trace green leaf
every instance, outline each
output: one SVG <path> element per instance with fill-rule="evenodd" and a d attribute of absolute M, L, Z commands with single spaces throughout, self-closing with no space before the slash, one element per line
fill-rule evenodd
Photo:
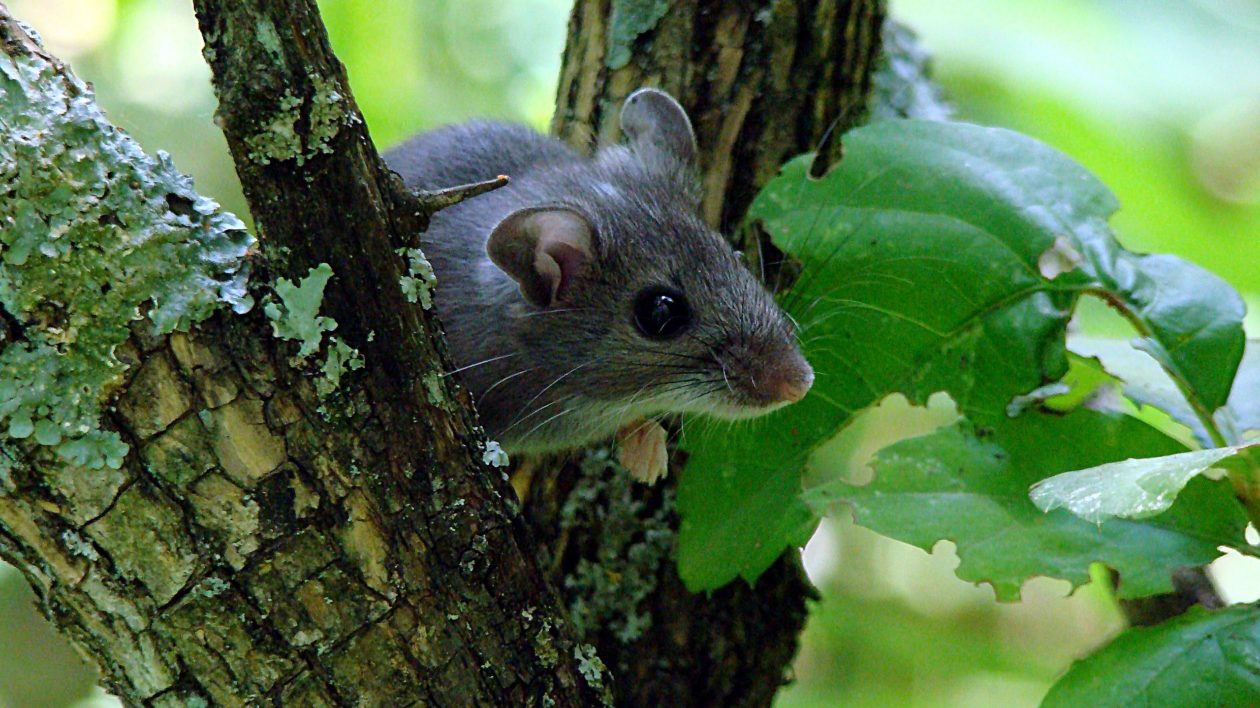
<path fill-rule="evenodd" d="M 1097 524 L 1114 517 L 1140 519 L 1160 514 L 1169 508 L 1178 494 L 1189 481 L 1223 460 L 1253 446 L 1233 446 L 1187 452 L 1159 457 L 1131 459 L 1058 474 L 1034 484 L 1029 495 L 1034 504 L 1045 513 L 1062 507 L 1086 521 Z"/>
<path fill-rule="evenodd" d="M 1130 628 L 1104 648 L 1086 659 L 1076 662 L 1051 690 L 1042 703 L 1043 708 L 1063 706 L 1229 706 L 1254 705 L 1260 695 L 1260 612 L 1254 604 L 1212 611 L 1197 605 L 1184 614 L 1156 626 Z"/>
<path fill-rule="evenodd" d="M 1238 440 L 1246 439 L 1250 436 L 1260 434 L 1260 341 L 1250 339 L 1225 410 L 1217 412 L 1218 423 Z"/>
<path fill-rule="evenodd" d="M 1061 382 L 1067 386 L 1067 391 L 1063 394 L 1050 397 L 1045 402 L 1045 409 L 1061 412 L 1068 412 L 1088 403 L 1090 407 L 1117 408 L 1102 394 L 1116 385 L 1117 380 L 1099 365 L 1097 361 L 1079 356 L 1069 356 L 1069 370 Z"/>
<path fill-rule="evenodd" d="M 694 591 L 719 587 L 737 576 L 751 583 L 789 547 L 805 545 L 817 525 L 817 518 L 798 498 L 805 445 L 793 442 L 775 423 L 754 422 L 741 435 L 730 434 L 725 447 L 720 446 L 721 431 L 695 432 L 699 421 L 692 421 L 685 433 L 685 444 L 692 452 L 685 475 L 680 482 L 678 503 L 681 513 L 678 554 L 679 573 L 687 586 Z M 792 411 L 802 425 L 820 426 L 828 423 L 823 415 L 806 420 L 800 415 L 815 410 Z M 750 432 L 755 429 L 775 435 L 764 438 Z"/>
<path fill-rule="evenodd" d="M 1062 510 L 1044 514 L 1028 499 L 1028 487 L 1049 472 L 1088 466 L 1139 451 L 1173 453 L 1185 448 L 1139 420 L 1119 414 L 1080 409 L 1066 416 L 1027 414 L 998 430 L 976 429 L 966 421 L 884 448 L 874 458 L 875 481 L 861 487 L 835 482 L 806 492 L 805 499 L 820 513 L 842 503 L 852 508 L 856 523 L 928 551 L 942 538 L 955 542 L 961 561 L 956 574 L 966 581 L 991 583 L 999 600 L 1017 600 L 1022 582 L 1036 574 L 1066 579 L 1078 586 L 1088 581 L 1088 565 L 1100 560 L 1121 573 L 1121 597 L 1139 597 L 1171 591 L 1170 573 L 1174 567 L 1207 563 L 1219 556 L 1220 545 L 1242 546 L 1246 518 L 1227 486 L 1196 479 L 1186 486 L 1177 505 L 1162 515 L 1141 521 L 1115 520 L 1098 527 Z"/>
<path fill-rule="evenodd" d="M 1170 372 L 1182 391 L 1210 413 L 1226 404 L 1245 346 L 1245 335 L 1240 324 L 1246 310 L 1239 295 L 1226 283 L 1214 275 L 1175 257 L 1163 255 L 1135 256 L 1125 253 L 1113 266 L 1113 273 L 1100 279 L 1125 298 L 1124 307 L 1133 308 L 1130 314 L 1144 330 L 1136 345 L 1157 360 L 1164 369 Z M 1128 271 L 1130 265 L 1139 267 L 1139 271 Z"/>
<path fill-rule="evenodd" d="M 1071 336 L 1068 340 L 1069 349 L 1080 356 L 1094 359 L 1102 370 L 1123 382 L 1123 394 L 1139 405 L 1148 405 L 1167 412 L 1173 419 L 1190 427 L 1199 441 L 1211 445 L 1208 436 L 1190 404 L 1177 388 L 1167 372 L 1150 355 L 1134 346 L 1131 340 L 1097 337 Z"/>
<path fill-rule="evenodd" d="M 1069 349 L 1082 356 L 1094 357 L 1106 371 L 1124 382 L 1123 393 L 1136 402 L 1163 410 L 1174 419 L 1190 428 L 1200 442 L 1212 446 L 1212 441 L 1194 409 L 1171 378 L 1149 354 L 1136 348 L 1128 341 L 1109 338 L 1074 336 L 1069 338 Z M 1260 431 L 1260 344 L 1253 340 L 1248 342 L 1226 405 L 1214 412 L 1213 419 L 1231 443 L 1240 443 L 1247 433 Z"/>
<path fill-rule="evenodd" d="M 1017 133 L 962 124 L 889 120 L 863 127 L 844 136 L 845 158 L 822 179 L 809 178 L 810 154 L 791 161 L 756 198 L 748 218 L 763 225 L 777 247 L 802 263 L 802 275 L 780 302 L 802 326 L 803 347 L 818 376 L 808 398 L 767 418 L 734 428 L 695 422 L 687 426 L 682 446 L 692 454 L 678 496 L 684 522 L 679 542 L 679 572 L 691 589 L 713 589 L 740 575 L 751 582 L 787 547 L 802 544 L 812 526 L 809 511 L 795 496 L 804 462 L 812 451 L 849 423 L 855 414 L 896 392 L 919 404 L 938 391 L 948 392 L 965 416 L 982 427 L 1000 425 L 1013 398 L 1060 379 L 1068 369 L 1063 333 L 1079 296 L 1096 294 L 1127 313 L 1158 353 L 1208 402 L 1223 401 L 1242 351 L 1242 301 L 1221 280 L 1188 263 L 1166 256 L 1140 256 L 1120 250 L 1105 225 L 1117 203 L 1103 185 L 1066 156 Z"/>

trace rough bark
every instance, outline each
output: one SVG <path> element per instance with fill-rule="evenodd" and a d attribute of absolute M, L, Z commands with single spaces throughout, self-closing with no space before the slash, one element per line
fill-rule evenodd
<path fill-rule="evenodd" d="M 70 397 L 6 411 L 9 427 L 0 467 L 0 553 L 25 573 L 51 619 L 101 665 L 107 685 L 130 704 L 186 705 L 198 699 L 224 705 L 271 702 L 288 705 L 590 703 L 600 695 L 601 673 L 576 643 L 543 576 L 503 472 L 493 467 L 467 402 L 444 376 L 440 331 L 423 305 L 409 301 L 401 285 L 414 267 L 394 250 L 410 243 L 433 204 L 406 196 L 376 156 L 311 3 L 229 3 L 227 11 L 208 1 L 198 6 L 224 108 L 221 113 L 269 258 L 211 249 L 190 264 L 170 257 L 181 249 L 224 241 L 241 246 L 239 223 L 229 223 L 104 122 L 84 86 L 36 46 L 0 4 L 0 75 L 9 147 L 0 162 L 9 181 L 0 193 L 0 220 L 4 220 L 4 366 L 0 400 L 25 402 L 16 387 L 43 385 L 22 375 L 54 361 L 49 386 L 69 386 L 61 359 L 119 373 L 76 393 L 88 408 L 106 402 L 86 439 L 95 457 L 61 436 L 77 434 L 55 409 Z M 171 315 L 166 291 L 197 273 L 178 294 L 191 298 L 250 266 L 254 309 L 211 307 Z M 322 301 L 307 273 L 321 262 L 333 267 Z M 269 266 L 306 287 L 268 286 Z M 103 360 L 87 363 L 83 349 L 99 339 Z M 48 120 L 26 132 L 18 127 L 41 109 Z M 50 294 L 35 303 L 23 299 L 23 291 L 43 287 Z M 83 166 L 109 165 L 85 179 L 73 171 Z M 149 294 L 130 280 L 152 272 Z M 122 290 L 137 298 L 109 311 Z M 39 175 L 62 170 L 43 192 Z"/>
<path fill-rule="evenodd" d="M 578 0 L 571 18 L 552 131 L 580 148 L 618 139 L 617 111 L 626 95 L 643 85 L 662 87 L 678 98 L 691 116 L 698 139 L 705 192 L 704 215 L 743 246 L 754 268 L 774 275 L 781 259 L 757 235 L 735 232 L 752 198 L 790 156 L 821 149 L 820 165 L 839 158 L 840 142 L 827 140 L 863 118 L 879 47 L 884 8 L 879 0 L 762 0 L 673 2 Z M 739 581 L 710 595 L 690 593 L 679 580 L 671 559 L 678 520 L 673 508 L 673 486 L 684 470 L 685 453 L 674 453 L 670 480 L 662 489 L 627 488 L 625 476 L 594 457 L 556 469 L 537 469 L 514 481 L 525 496 L 525 511 L 548 557 L 552 579 L 569 605 L 581 640 L 592 642 L 615 677 L 614 692 L 618 705 L 766 705 L 787 678 L 812 591 L 800 568 L 798 553 L 788 553 L 751 587 Z"/>

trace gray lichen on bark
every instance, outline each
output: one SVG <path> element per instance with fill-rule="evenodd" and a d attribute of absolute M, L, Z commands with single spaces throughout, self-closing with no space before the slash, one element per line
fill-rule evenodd
<path fill-rule="evenodd" d="M 274 335 L 279 338 L 299 343 L 299 349 L 292 360 L 296 366 L 320 349 L 324 332 L 333 332 L 338 325 L 334 319 L 319 314 L 325 288 L 334 271 L 327 263 L 320 263 L 296 284 L 284 278 L 279 278 L 274 286 L 275 298 L 269 298 L 264 305 L 264 312 L 271 321 Z"/>
<path fill-rule="evenodd" d="M 931 58 L 910 28 L 888 17 L 884 23 L 882 31 L 882 49 L 873 78 L 872 94 L 870 101 L 872 119 L 895 118 L 911 118 L 923 120 L 947 120 L 952 112 L 952 106 L 946 101 L 943 90 L 931 77 Z"/>
<path fill-rule="evenodd" d="M 641 638 L 654 622 L 645 602 L 659 585 L 659 569 L 671 561 L 675 542 L 673 489 L 666 489 L 659 505 L 651 505 L 638 493 L 628 470 L 616 462 L 608 449 L 590 450 L 578 464 L 582 474 L 560 510 L 562 538 L 586 528 L 599 528 L 601 541 L 590 554 L 580 557 L 563 578 L 562 585 L 568 598 L 569 615 L 580 638 L 594 637 L 601 633 L 610 634 L 624 646 Z M 566 549 L 562 541 L 547 548 L 547 553 L 564 556 Z"/>
<path fill-rule="evenodd" d="M 302 98 L 288 91 L 275 103 L 275 111 L 263 125 L 246 139 L 254 161 L 261 165 L 291 160 L 300 165 L 320 154 L 331 153 L 330 142 L 344 122 L 349 120 L 344 102 L 345 97 L 328 82 L 316 77 L 314 92 L 305 106 Z M 305 131 L 298 129 L 299 121 L 309 120 L 309 127 Z M 275 36 L 272 28 L 270 33 L 262 33 L 260 37 L 269 38 Z"/>
<path fill-rule="evenodd" d="M 610 28 L 605 63 L 608 68 L 614 70 L 622 68 L 630 62 L 633 52 L 633 45 L 640 36 L 650 31 L 668 12 L 670 5 L 669 0 L 613 0 L 609 17 Z"/>
<path fill-rule="evenodd" d="M 116 432 L 101 430 L 102 402 L 122 384 L 126 367 L 115 351 L 129 337 L 131 323 L 143 315 L 153 336 L 165 334 L 203 320 L 221 305 L 243 313 L 253 304 L 245 289 L 249 271 L 246 256 L 255 241 L 238 218 L 194 191 L 191 179 L 179 173 L 164 152 L 150 159 L 130 137 L 109 125 L 86 86 L 40 55 L 0 56 L 0 123 L 4 128 L 0 157 L 0 302 L 21 334 L 0 352 L 0 424 L 11 438 L 53 447 L 65 462 L 90 468 L 119 467 L 129 448 Z"/>

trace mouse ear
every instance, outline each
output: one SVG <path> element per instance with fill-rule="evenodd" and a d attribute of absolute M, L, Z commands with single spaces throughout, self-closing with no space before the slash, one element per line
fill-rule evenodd
<path fill-rule="evenodd" d="M 547 307 L 564 297 L 573 280 L 588 269 L 592 259 L 592 230 L 587 220 L 575 211 L 564 207 L 536 207 L 517 210 L 506 217 L 494 228 L 487 242 L 487 253 L 493 262 L 519 284 L 521 292 L 528 301 L 541 307 Z"/>
<path fill-rule="evenodd" d="M 641 154 L 653 152 L 669 158 L 689 167 L 694 165 L 697 153 L 697 144 L 690 121 L 681 105 L 669 94 L 655 88 L 641 88 L 627 97 L 620 115 L 620 126 L 631 142 L 633 149 Z"/>

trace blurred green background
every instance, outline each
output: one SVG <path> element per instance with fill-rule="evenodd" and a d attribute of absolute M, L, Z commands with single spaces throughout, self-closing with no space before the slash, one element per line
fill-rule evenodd
<path fill-rule="evenodd" d="M 1051 143 L 1089 167 L 1116 191 L 1124 207 L 1113 223 L 1131 250 L 1173 252 L 1223 275 L 1260 311 L 1260 8 L 1260 3 L 1237 0 L 891 0 L 893 13 L 916 30 L 936 59 L 937 73 L 961 119 L 1014 128 Z M 806 551 L 807 569 L 824 596 L 814 609 L 794 671 L 796 683 L 780 693 L 779 706 L 1034 706 L 1059 672 L 1120 629 L 1119 615 L 1103 593 L 1090 586 L 1068 597 L 1066 584 L 1039 578 L 1026 584 L 1022 603 L 998 606 L 987 589 L 960 582 L 951 573 L 957 561 L 947 541 L 929 555 L 835 519 L 826 521 Z M 319 4 L 376 141 L 387 146 L 418 130 L 475 116 L 515 119 L 543 128 L 550 116 L 569 4 L 568 0 L 323 0 Z M 204 192 L 243 216 L 246 211 L 223 140 L 212 121 L 215 105 L 189 0 L 9 0 L 9 8 L 40 31 L 50 48 L 92 83 L 111 118 L 150 151 L 167 150 Z M 93 689 L 95 673 L 44 624 L 19 573 L 0 563 L 0 706 L 106 705 L 112 701 Z M 854 424 L 828 451 L 860 470 L 871 453 L 892 439 L 929 430 L 948 416 L 946 404 L 924 412 L 892 399 Z M 1238 601 L 1260 597 L 1260 571 L 1236 557 L 1217 563 L 1228 596 Z M 1099 307 L 1082 317 L 1084 328 L 1106 332 L 1118 326 Z"/>

